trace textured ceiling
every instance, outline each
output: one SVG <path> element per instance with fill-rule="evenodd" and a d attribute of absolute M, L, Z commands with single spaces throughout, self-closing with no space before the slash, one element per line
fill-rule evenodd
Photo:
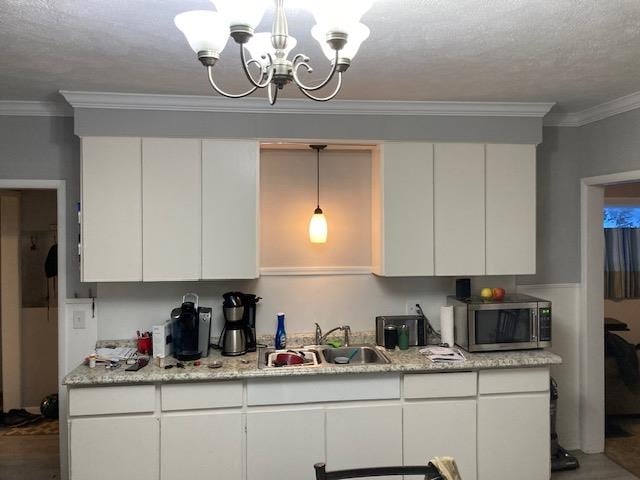
<path fill-rule="evenodd" d="M 362 20 L 373 30 L 346 75 L 340 99 L 511 101 L 556 101 L 558 111 L 577 111 L 640 90 L 640 0 L 378 0 Z M 57 100 L 59 89 L 125 92 L 186 94 L 210 94 L 205 72 L 173 23 L 174 15 L 185 10 L 213 8 L 207 0 L 0 0 L 0 100 Z M 318 74 L 328 68 L 328 63 L 308 31 L 313 24 L 311 15 L 304 10 L 288 8 L 291 34 L 299 39 L 295 51 L 309 54 Z M 230 40 L 216 68 L 219 85 L 236 92 L 245 88 L 239 69 L 236 45 Z M 270 29 L 271 14 L 267 14 L 259 31 Z M 284 94 L 293 97 L 300 96 L 292 86 Z"/>

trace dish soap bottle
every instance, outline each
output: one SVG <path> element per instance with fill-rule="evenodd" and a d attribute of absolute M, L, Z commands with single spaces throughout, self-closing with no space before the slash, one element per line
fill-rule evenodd
<path fill-rule="evenodd" d="M 286 349 L 286 342 L 285 319 L 285 313 L 277 313 L 277 328 L 275 338 L 275 347 L 277 350 Z"/>

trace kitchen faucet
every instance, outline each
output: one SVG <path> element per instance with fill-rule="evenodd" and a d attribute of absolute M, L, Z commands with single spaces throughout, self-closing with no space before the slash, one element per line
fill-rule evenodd
<path fill-rule="evenodd" d="M 315 323 L 315 344 L 320 345 L 324 344 L 328 336 L 335 331 L 339 330 L 344 331 L 344 340 L 343 345 L 348 348 L 349 345 L 349 335 L 351 330 L 349 325 L 339 326 L 332 329 L 327 332 L 323 335 L 321 328 L 318 323 Z"/>

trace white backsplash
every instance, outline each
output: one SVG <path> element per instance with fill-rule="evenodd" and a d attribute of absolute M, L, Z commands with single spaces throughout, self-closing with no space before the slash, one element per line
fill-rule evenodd
<path fill-rule="evenodd" d="M 217 336 L 222 326 L 222 293 L 232 290 L 254 293 L 264 298 L 258 306 L 256 327 L 258 335 L 271 334 L 275 332 L 277 312 L 286 313 L 286 328 L 289 333 L 312 332 L 316 321 L 325 330 L 341 324 L 349 324 L 353 331 L 374 330 L 375 317 L 379 315 L 405 314 L 407 302 L 419 301 L 435 328 L 439 329 L 439 308 L 446 303 L 446 296 L 455 293 L 455 279 L 447 277 L 403 278 L 382 278 L 371 275 L 336 275 L 332 276 L 267 276 L 251 281 L 227 281 L 148 283 L 103 283 L 98 285 L 97 309 L 99 322 L 98 339 L 117 339 L 134 338 L 136 330 L 150 330 L 151 326 L 169 317 L 171 309 L 179 306 L 184 293 L 193 292 L 200 294 L 200 305 L 214 307 L 213 337 Z M 495 277 L 477 277 L 472 279 L 472 288 L 475 293 L 484 286 L 503 287 L 509 292 L 515 291 L 515 277 L 511 276 Z"/>

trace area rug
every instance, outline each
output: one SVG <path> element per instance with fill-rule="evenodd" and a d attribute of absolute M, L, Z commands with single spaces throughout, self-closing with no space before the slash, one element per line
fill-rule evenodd
<path fill-rule="evenodd" d="M 59 420 L 43 419 L 33 424 L 20 427 L 13 427 L 0 430 L 0 435 L 5 436 L 19 436 L 42 435 L 59 435 Z"/>
<path fill-rule="evenodd" d="M 631 434 L 630 436 L 612 437 L 606 438 L 605 445 L 605 453 L 610 459 L 636 476 L 640 478 L 640 419 L 629 419 L 628 421 L 620 422 L 616 422 L 626 431 Z"/>

